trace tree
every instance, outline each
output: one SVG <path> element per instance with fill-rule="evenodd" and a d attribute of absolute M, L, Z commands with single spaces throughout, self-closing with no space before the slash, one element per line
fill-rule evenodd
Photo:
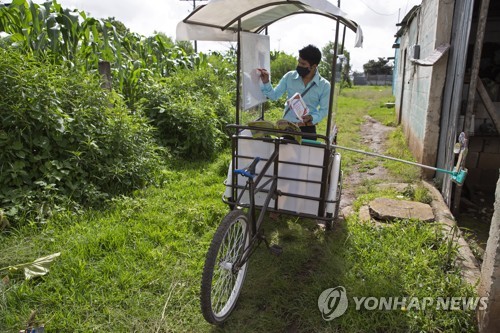
<path fill-rule="evenodd" d="M 270 55 L 271 65 L 271 75 L 272 73 L 271 79 L 273 84 L 279 83 L 279 81 L 287 72 L 295 69 L 297 65 L 297 59 L 292 55 L 287 54 L 282 51 L 272 51 Z"/>
<path fill-rule="evenodd" d="M 334 42 L 329 42 L 323 47 L 322 52 L 322 61 L 319 65 L 319 69 L 321 76 L 328 80 L 331 80 L 332 74 L 332 65 L 334 53 Z M 341 72 L 340 77 L 336 77 L 337 81 L 341 80 L 342 85 L 352 86 L 349 74 L 351 68 L 350 63 L 350 54 L 345 48 L 343 51 L 343 60 L 339 51 L 343 48 L 340 43 L 338 46 L 339 57 L 337 58 L 342 60 L 337 62 L 337 73 Z M 342 66 L 339 70 L 339 65 L 340 63 Z"/>
<path fill-rule="evenodd" d="M 392 75 L 393 67 L 393 66 L 388 64 L 390 60 L 380 57 L 379 56 L 378 61 L 373 60 L 369 60 L 368 62 L 363 65 L 364 72 L 368 75 L 377 75 L 379 74 Z"/>

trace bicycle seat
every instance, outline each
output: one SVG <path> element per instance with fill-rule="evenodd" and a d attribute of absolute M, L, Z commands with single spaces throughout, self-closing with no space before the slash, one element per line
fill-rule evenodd
<path fill-rule="evenodd" d="M 255 171 L 257 163 L 260 161 L 260 157 L 255 157 L 255 158 L 251 163 L 251 164 L 246 167 L 242 169 L 236 169 L 235 168 L 234 173 L 239 174 L 252 179 L 256 176 Z"/>

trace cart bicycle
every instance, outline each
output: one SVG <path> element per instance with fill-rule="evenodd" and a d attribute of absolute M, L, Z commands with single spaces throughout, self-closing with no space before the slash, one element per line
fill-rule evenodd
<path fill-rule="evenodd" d="M 204 318 L 210 323 L 221 324 L 229 317 L 237 302 L 248 268 L 248 261 L 255 249 L 263 242 L 272 254 L 281 254 L 280 246 L 268 244 L 261 227 L 267 212 L 271 212 L 319 220 L 329 228 L 338 216 L 342 187 L 341 155 L 335 149 L 337 132 L 333 120 L 333 107 L 336 78 L 340 25 L 344 26 L 342 44 L 344 45 L 346 28 L 356 32 L 356 46 L 361 46 L 362 33 L 358 24 L 347 18 L 346 14 L 327 0 L 286 0 L 282 1 L 262 0 L 238 0 L 237 6 L 233 0 L 212 0 L 208 4 L 199 6 L 177 26 L 177 40 L 220 40 L 237 42 L 236 123 L 227 126 L 232 132 L 232 159 L 229 167 L 223 201 L 232 209 L 223 219 L 213 238 L 207 254 L 202 277 L 200 302 Z M 295 14 L 314 14 L 324 16 L 336 22 L 334 50 L 332 68 L 330 100 L 325 134 L 312 134 L 269 128 L 265 129 L 240 123 L 240 110 L 262 104 L 264 102 L 252 96 L 251 75 L 244 71 L 246 54 L 259 47 L 259 36 L 267 35 L 268 26 L 282 19 Z M 266 118 L 262 107 L 257 121 Z M 253 45 L 245 49 L 245 41 Z M 250 55 L 250 62 L 258 57 Z M 254 135 L 258 132 L 265 135 Z"/>

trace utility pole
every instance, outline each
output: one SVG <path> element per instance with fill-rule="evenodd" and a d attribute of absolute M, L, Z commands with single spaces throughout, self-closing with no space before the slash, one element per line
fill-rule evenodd
<path fill-rule="evenodd" d="M 207 0 L 179 0 L 182 1 L 192 1 L 193 5 L 193 11 L 195 10 L 196 6 L 196 2 L 199 1 L 197 2 L 204 1 L 209 1 Z M 197 53 L 197 42 L 198 41 L 194 40 L 194 45 L 195 53 Z"/>

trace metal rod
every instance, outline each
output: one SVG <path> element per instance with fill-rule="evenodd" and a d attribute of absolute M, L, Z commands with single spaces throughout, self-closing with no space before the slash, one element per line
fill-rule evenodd
<path fill-rule="evenodd" d="M 236 122 L 237 126 L 240 122 L 239 123 L 240 111 L 240 102 L 241 104 L 240 97 L 241 99 L 240 92 L 240 83 L 241 77 L 240 79 L 241 59 L 241 19 L 239 19 L 238 22 L 237 44 L 237 68 L 236 79 L 237 83 L 236 98 Z"/>
<path fill-rule="evenodd" d="M 330 136 L 333 114 L 332 116 L 333 111 L 334 95 L 335 86 L 336 82 L 336 74 L 338 50 L 339 29 L 340 25 L 339 21 L 337 19 L 336 26 L 335 38 L 334 47 L 334 52 L 332 64 L 332 70 L 330 83 L 331 87 L 330 86 L 329 107 L 328 112 L 327 123 L 326 136 L 328 137 Z"/>
<path fill-rule="evenodd" d="M 404 160 L 392 157 L 379 154 L 365 151 L 346 147 L 336 145 L 332 145 L 333 147 L 344 150 L 351 151 L 363 154 L 382 158 L 396 161 L 416 166 L 436 171 L 444 172 L 450 174 L 455 174 L 451 171 L 445 170 L 414 162 Z"/>
<path fill-rule="evenodd" d="M 343 30 L 342 45 L 340 53 L 341 54 L 343 55 L 344 53 L 345 43 L 346 31 L 346 27 L 344 24 Z"/>

